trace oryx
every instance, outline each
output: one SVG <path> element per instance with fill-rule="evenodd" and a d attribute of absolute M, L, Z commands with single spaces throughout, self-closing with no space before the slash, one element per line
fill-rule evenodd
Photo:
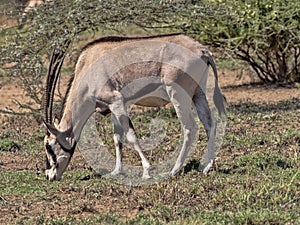
<path fill-rule="evenodd" d="M 181 169 L 190 146 L 198 129 L 192 113 L 192 104 L 196 107 L 197 114 L 204 126 L 209 139 L 212 143 L 216 129 L 205 94 L 209 68 L 212 67 L 215 81 L 214 85 L 213 100 L 218 112 L 221 116 L 225 114 L 224 99 L 218 86 L 217 71 L 212 55 L 206 48 L 190 37 L 180 34 L 141 37 L 106 37 L 93 41 L 84 47 L 76 63 L 74 79 L 72 83 L 66 100 L 62 117 L 60 121 L 53 124 L 45 123 L 48 131 L 44 140 L 47 157 L 46 177 L 50 180 L 60 180 L 72 156 L 84 125 L 88 119 L 95 111 L 105 115 L 111 113 L 114 125 L 114 139 L 116 151 L 116 165 L 111 174 L 118 174 L 122 172 L 122 139 L 124 135 L 140 156 L 143 168 L 143 178 L 150 178 L 151 174 L 149 172 L 150 164 L 144 155 L 135 133 L 133 126 L 126 112 L 126 105 L 132 104 L 155 107 L 163 106 L 171 102 L 181 123 L 183 134 L 183 142 L 179 156 L 170 174 L 174 175 Z M 132 88 L 124 94 L 122 90 L 133 83 Z M 209 151 L 215 151 L 212 144 Z M 206 167 L 205 172 L 210 167 L 211 163 Z"/>

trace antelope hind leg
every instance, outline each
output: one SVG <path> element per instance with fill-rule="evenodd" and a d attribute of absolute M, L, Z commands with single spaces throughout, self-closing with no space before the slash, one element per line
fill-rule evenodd
<path fill-rule="evenodd" d="M 198 128 L 196 121 L 194 119 L 192 112 L 192 101 L 190 97 L 186 92 L 179 87 L 175 86 L 167 86 L 166 88 L 167 92 L 176 112 L 178 119 L 180 120 L 183 132 L 183 143 L 175 164 L 170 174 L 173 176 L 181 169 L 187 156 L 191 146 L 195 138 Z"/>
<path fill-rule="evenodd" d="M 208 152 L 205 160 L 204 165 L 199 164 L 199 171 L 201 171 L 205 174 L 207 174 L 210 169 L 213 165 L 215 156 L 215 148 L 214 144 L 215 138 L 215 130 L 216 128 L 213 116 L 211 113 L 206 97 L 206 96 L 202 90 L 198 87 L 193 98 L 193 101 L 195 105 L 198 117 L 204 126 L 207 135 L 208 141 Z"/>

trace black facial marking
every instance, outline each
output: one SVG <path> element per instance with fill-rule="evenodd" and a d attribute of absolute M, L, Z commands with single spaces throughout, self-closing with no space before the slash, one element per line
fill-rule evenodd
<path fill-rule="evenodd" d="M 51 168 L 51 166 L 47 156 L 45 157 L 46 169 L 47 170 Z"/>
<path fill-rule="evenodd" d="M 50 143 L 46 143 L 46 145 L 45 145 L 47 153 L 49 154 L 52 159 L 53 162 L 56 169 L 58 169 L 59 165 L 57 161 L 57 156 L 54 151 L 51 145 L 48 144 Z M 75 150 L 77 142 L 76 144 L 76 141 L 74 145 L 71 149 L 67 149 L 62 145 L 58 142 L 58 143 L 60 147 L 63 151 L 69 153 L 70 155 L 70 159 L 68 160 L 70 160 Z M 48 157 L 46 157 L 46 169 L 51 169 L 51 167 Z"/>
<path fill-rule="evenodd" d="M 51 146 L 51 144 L 50 146 L 47 142 L 46 145 L 46 149 L 48 153 L 52 158 L 53 161 L 55 165 L 57 164 L 57 160 L 56 155 Z"/>
<path fill-rule="evenodd" d="M 70 149 L 65 148 L 64 146 L 59 143 L 60 146 L 62 150 L 70 154 L 70 156 L 71 158 L 74 153 L 77 143 L 75 140 L 74 146 Z"/>

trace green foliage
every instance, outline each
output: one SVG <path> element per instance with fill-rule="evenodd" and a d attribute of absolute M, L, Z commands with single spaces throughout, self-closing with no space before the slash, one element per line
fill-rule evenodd
<path fill-rule="evenodd" d="M 14 139 L 7 138 L 9 139 L 4 139 L 0 140 L 0 152 L 2 151 L 6 151 L 15 152 L 20 150 L 20 144 L 17 140 L 16 142 Z"/>
<path fill-rule="evenodd" d="M 88 32 L 98 32 L 102 33 L 108 30 L 117 30 L 121 33 L 123 28 L 129 25 L 134 24 L 144 27 L 153 27 L 157 25 L 162 28 L 166 28 L 180 26 L 181 22 L 177 20 L 177 13 L 181 15 L 180 11 L 185 11 L 185 3 L 171 3 L 168 1 L 161 1 L 157 0 L 149 1 L 123 0 L 102 1 L 88 0 L 58 0 L 53 4 L 43 4 L 28 12 L 27 17 L 27 24 L 21 29 L 11 28 L 12 32 L 6 30 L 2 30 L 3 38 L 0 50 L 1 57 L 0 61 L 2 77 L 6 77 L 21 81 L 26 94 L 38 105 L 42 104 L 43 84 L 43 78 L 46 73 L 46 62 L 52 51 L 57 48 L 67 50 L 71 58 L 77 52 L 76 48 L 72 44 L 77 42 L 79 35 Z M 27 105 L 20 103 L 21 107 L 28 109 L 35 114 L 39 114 L 39 107 Z M 72 42 L 70 46 L 65 46 L 66 39 Z"/>
<path fill-rule="evenodd" d="M 32 139 L 20 140 L 22 151 L 16 152 L 0 151 L 0 209 L 1 213 L 0 224 L 179 224 L 299 224 L 300 197 L 300 156 L 299 115 L 300 103 L 298 99 L 294 99 L 271 104 L 245 103 L 237 103 L 229 105 L 227 134 L 224 138 L 223 147 L 219 152 L 214 169 L 206 176 L 198 172 L 196 164 L 202 156 L 199 152 L 205 147 L 198 143 L 197 148 L 186 168 L 175 177 L 162 182 L 146 186 L 135 187 L 119 185 L 106 178 L 93 175 L 85 161 L 76 151 L 68 168 L 60 182 L 50 182 L 45 179 L 43 169 L 45 160 L 41 156 L 42 132 L 31 131 L 34 135 Z M 5 135 L 0 134 L 2 140 L 17 139 L 17 134 L 10 128 L 16 126 L 11 120 Z M 180 133 L 178 129 L 168 135 L 173 144 Z M 142 123 L 154 115 L 145 114 L 139 123 L 143 127 Z M 169 118 L 172 113 L 165 110 L 160 115 Z M 125 158 L 135 150 L 124 151 Z M 108 124 L 104 123 L 102 125 L 110 133 Z M 200 138 L 200 142 L 205 143 L 205 138 Z M 104 128 L 101 137 L 105 137 Z M 21 137 L 28 137 L 22 133 Z"/>
<path fill-rule="evenodd" d="M 209 17 L 204 23 L 201 19 L 193 21 L 190 29 L 197 33 L 204 33 L 203 39 L 206 43 L 223 49 L 233 57 L 247 62 L 253 69 L 261 80 L 265 82 L 287 82 L 300 80 L 300 13 L 300 6 L 298 0 L 277 1 L 279 0 L 265 0 L 263 1 L 257 0 L 237 1 L 227 0 L 206 0 L 207 4 L 212 4 L 216 9 L 216 13 L 213 18 Z"/>
<path fill-rule="evenodd" d="M 0 76 L 7 79 L 21 82 L 26 95 L 30 97 L 35 104 L 17 103 L 22 108 L 31 112 L 39 119 L 40 113 L 40 106 L 42 102 L 44 79 L 49 58 L 53 50 L 58 48 L 67 50 L 68 68 L 72 68 L 78 51 L 78 43 L 83 35 L 96 33 L 100 35 L 113 31 L 124 34 L 132 35 L 132 26 L 139 27 L 144 30 L 144 34 L 157 33 L 181 32 L 194 36 L 204 44 L 214 46 L 224 51 L 231 57 L 240 59 L 248 63 L 253 69 L 261 80 L 265 82 L 287 82 L 294 81 L 299 82 L 300 78 L 300 31 L 299 16 L 300 6 L 297 0 L 278 1 L 268 0 L 261 1 L 257 0 L 238 1 L 230 0 L 163 1 L 159 0 L 143 1 L 127 0 L 98 1 L 94 0 L 56 0 L 55 3 L 43 4 L 29 11 L 26 17 L 27 21 L 21 29 L 13 28 L 1 30 L 0 49 Z M 3 11 L 9 16 L 16 15 L 21 16 L 20 7 L 15 8 L 20 11 L 15 13 Z M 66 40 L 72 41 L 69 47 L 64 45 Z"/>

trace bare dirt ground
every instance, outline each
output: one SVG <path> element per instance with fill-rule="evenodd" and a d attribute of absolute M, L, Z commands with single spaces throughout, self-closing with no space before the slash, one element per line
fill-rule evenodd
<path fill-rule="evenodd" d="M 227 71 L 219 70 L 219 83 L 223 93 L 227 100 L 227 104 L 233 104 L 241 102 L 262 103 L 270 104 L 295 98 L 300 101 L 300 89 L 292 85 L 278 86 L 280 85 L 268 85 L 260 83 L 252 77 L 246 75 L 241 78 L 237 78 L 237 72 L 226 70 Z M 23 90 L 15 83 L 10 83 L 5 85 L 0 88 L 0 110 L 13 110 L 18 111 L 18 108 L 14 100 L 24 103 L 30 102 L 30 99 L 25 95 Z M 20 129 L 19 134 L 24 133 L 21 129 L 28 129 L 27 133 L 30 133 L 30 129 L 32 121 L 18 121 L 20 120 L 12 121 L 7 119 L 7 115 L 0 113 L 0 131 L 6 128 L 6 124 L 11 127 L 14 123 L 14 130 Z M 14 160 L 10 163 L 6 164 L 7 169 L 23 169 L 21 168 L 16 168 L 16 165 L 21 165 L 20 163 L 16 163 L 16 161 L 22 160 L 22 165 L 29 167 L 36 165 L 35 160 L 21 158 L 19 159 L 14 156 Z M 68 79 L 67 75 L 62 82 L 66 84 Z M 76 160 L 75 164 L 82 162 L 78 153 L 79 158 L 78 161 Z M 39 126 L 43 130 L 43 125 L 34 125 Z M 1 80 L 0 82 L 0 87 L 1 87 Z"/>
<path fill-rule="evenodd" d="M 220 71 L 219 78 L 219 82 L 223 92 L 229 104 L 230 103 L 245 102 L 245 101 L 258 103 L 257 102 L 273 103 L 293 98 L 300 98 L 300 90 L 292 85 L 278 86 L 280 85 L 268 85 L 262 84 L 250 77 L 246 75 L 239 79 L 237 76 L 235 71 Z M 9 84 L 5 85 L 0 89 L 0 109 L 12 109 L 16 110 L 17 108 L 16 104 L 13 100 L 17 100 L 21 102 L 29 102 L 30 100 L 25 94 L 18 84 L 14 83 Z"/>
<path fill-rule="evenodd" d="M 219 82 L 223 92 L 227 99 L 228 103 L 247 102 L 251 102 L 255 103 L 262 102 L 269 103 L 273 103 L 294 98 L 300 98 L 300 90 L 292 85 L 288 85 L 282 86 L 274 84 L 275 85 L 267 85 L 263 84 L 258 81 L 247 75 L 243 76 L 241 79 L 237 78 L 236 72 L 232 71 L 221 71 L 219 78 Z"/>
<path fill-rule="evenodd" d="M 111 198 L 107 197 L 107 205 L 114 206 L 106 208 L 94 199 L 89 204 L 94 205 L 91 209 L 87 208 L 86 200 L 80 200 L 84 195 L 81 191 L 77 191 L 70 188 L 53 195 L 47 196 L 47 198 L 31 204 L 26 205 L 26 196 L 21 199 L 14 199 L 16 196 L 11 196 L 11 202 L 17 202 L 22 204 L 9 206 L 1 214 L 6 220 L 11 222 L 18 218 L 23 217 L 22 210 L 28 212 L 30 211 L 36 215 L 46 212 L 44 208 L 48 208 L 49 217 L 56 216 L 64 216 L 64 212 L 68 211 L 69 203 L 67 200 L 73 194 L 78 196 L 77 208 L 69 212 L 74 215 L 84 216 L 85 214 L 92 215 L 93 213 L 92 208 L 96 208 L 102 212 L 110 213 L 113 208 L 115 212 L 122 212 L 125 218 L 131 217 L 138 213 L 140 206 L 133 205 L 128 206 L 128 210 L 123 212 L 122 206 L 121 202 L 115 203 L 111 202 Z M 267 85 L 258 83 L 253 83 L 253 78 L 245 76 L 238 80 L 235 71 L 220 71 L 219 78 L 219 82 L 225 96 L 229 104 L 233 104 L 241 102 L 262 103 L 270 104 L 294 98 L 300 100 L 300 89 L 292 86 Z M 42 173 L 43 163 L 38 157 L 24 157 L 24 155 L 14 154 L 19 149 L 16 145 L 16 149 L 12 149 L 2 156 L 0 162 L 2 170 L 9 171 L 15 171 L 34 170 L 38 173 Z M 12 99 L 15 99 L 21 102 L 27 102 L 30 100 L 24 94 L 20 87 L 15 82 L 2 87 L 0 90 L 0 109 L 11 109 L 18 110 Z M 13 126 L 17 129 L 26 126 L 30 129 L 32 125 L 30 121 L 9 120 L 0 114 L 0 132 L 9 123 L 10 127 Z M 79 167 L 88 169 L 89 167 L 78 151 L 76 151 L 68 169 L 72 171 Z M 51 205 L 51 199 L 56 197 L 56 195 L 62 196 L 63 202 L 59 205 L 59 209 L 55 208 Z M 22 134 L 22 131 L 16 133 Z M 42 138 L 40 141 L 42 146 Z M 131 201 L 132 204 L 136 201 Z"/>
<path fill-rule="evenodd" d="M 270 104 L 295 98 L 300 100 L 300 89 L 290 85 L 286 86 L 270 85 L 263 84 L 256 81 L 252 78 L 248 76 L 244 76 L 240 80 L 237 76 L 235 71 L 220 71 L 219 78 L 219 83 L 227 100 L 228 104 L 233 104 L 241 102 L 262 103 Z M 0 109 L 10 110 L 14 110 L 18 111 L 18 108 L 14 101 L 15 100 L 23 103 L 31 101 L 28 97 L 26 97 L 22 89 L 15 83 L 11 83 L 4 86 L 0 89 Z M 6 160 L 2 159 L 7 162 L 5 164 L 5 169 L 12 170 L 18 170 L 32 168 L 37 165 L 39 160 L 34 160 L 20 156 L 19 157 L 14 155 L 14 149 L 11 153 L 13 157 Z M 26 127 L 29 129 L 28 133 L 30 133 L 30 120 L 28 126 L 25 125 L 25 121 L 13 121 L 7 120 L 7 116 L 0 113 L 0 124 L 1 126 L 0 131 L 5 128 L 8 123 L 10 127 L 13 123 L 16 130 Z M 75 165 L 82 164 L 83 160 L 79 153 L 75 153 L 75 158 L 71 164 L 70 169 L 74 163 Z M 62 82 L 66 83 L 67 77 L 66 79 Z M 24 132 L 20 130 L 20 135 Z M 39 126 L 43 129 L 42 125 Z M 23 165 L 21 169 L 20 165 Z"/>
<path fill-rule="evenodd" d="M 9 110 L 10 109 L 14 109 L 16 110 L 17 108 L 16 103 L 15 105 L 14 100 L 17 100 L 21 102 L 25 102 L 29 100 L 25 95 L 23 91 L 20 86 L 14 83 L 10 83 L 3 86 L 0 90 L 0 109 L 5 109 Z"/>

